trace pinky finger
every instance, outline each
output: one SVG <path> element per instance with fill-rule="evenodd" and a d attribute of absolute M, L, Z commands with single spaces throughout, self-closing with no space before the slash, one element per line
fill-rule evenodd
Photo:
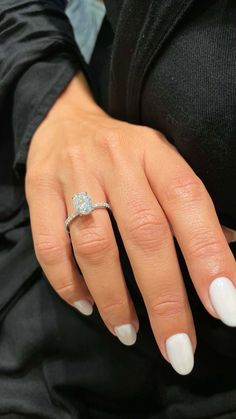
<path fill-rule="evenodd" d="M 63 199 L 59 191 L 51 190 L 43 185 L 41 190 L 41 185 L 31 185 L 27 190 L 27 200 L 29 205 L 31 225 L 35 252 L 37 258 L 47 278 L 52 286 L 59 296 L 69 304 L 79 310 L 82 314 L 87 315 L 92 314 L 94 301 L 81 274 L 80 274 L 73 255 L 70 240 L 68 235 L 64 228 L 64 221 L 66 217 L 66 212 Z M 53 216 L 49 217 L 49 202 L 50 204 L 50 212 Z"/>

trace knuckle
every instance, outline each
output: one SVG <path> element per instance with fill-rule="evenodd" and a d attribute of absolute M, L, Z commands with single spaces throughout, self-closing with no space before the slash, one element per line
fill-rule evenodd
<path fill-rule="evenodd" d="M 27 170 L 26 173 L 25 177 L 25 181 L 26 185 L 31 185 L 33 182 L 33 185 L 35 181 L 35 177 L 36 179 L 38 176 L 39 175 L 34 172 L 35 171 L 29 170 Z"/>
<path fill-rule="evenodd" d="M 161 246 L 167 241 L 169 230 L 168 224 L 164 217 L 160 217 L 151 210 L 145 209 L 137 209 L 133 213 L 128 221 L 127 227 L 127 231 L 132 241 L 147 250 L 150 250 L 157 247 Z"/>
<path fill-rule="evenodd" d="M 103 258 L 112 252 L 114 252 L 112 241 L 109 239 L 109 235 L 105 232 L 103 228 L 94 227 L 90 227 L 79 231 L 76 235 L 73 241 L 73 246 L 77 254 L 81 257 L 85 259 L 89 259 L 90 261 L 99 262 Z"/>
<path fill-rule="evenodd" d="M 53 286 L 58 295 L 65 300 L 68 300 L 73 298 L 73 296 L 77 295 L 78 288 L 74 282 L 70 282 L 68 283 L 54 284 Z"/>
<path fill-rule="evenodd" d="M 57 263 L 60 259 L 60 262 L 65 256 L 67 244 L 67 241 L 63 242 L 63 240 L 55 240 L 55 237 L 50 236 L 46 234 L 41 234 L 36 237 L 34 241 L 35 252 L 36 256 L 39 261 L 40 262 L 45 264 L 50 265 Z"/>
<path fill-rule="evenodd" d="M 157 145 L 157 141 L 160 142 L 160 141 L 165 143 L 168 144 L 169 147 L 173 145 L 168 141 L 164 135 L 164 134 L 157 130 L 150 127 L 144 127 L 146 131 L 146 134 L 151 141 L 152 141 L 155 146 Z"/>
<path fill-rule="evenodd" d="M 150 302 L 149 307 L 149 312 L 151 316 L 153 316 L 163 318 L 172 318 L 177 316 L 182 315 L 185 309 L 185 302 L 179 297 L 173 298 L 173 295 L 172 297 L 166 298 L 159 298 L 154 300 Z"/>
<path fill-rule="evenodd" d="M 104 152 L 110 156 L 112 156 L 115 150 L 119 149 L 120 147 L 121 138 L 121 134 L 118 129 L 112 128 L 102 127 L 97 131 L 96 136 L 96 140 L 98 145 L 103 151 Z"/>
<path fill-rule="evenodd" d="M 65 154 L 64 153 L 64 158 L 67 163 L 67 164 L 78 167 L 78 163 L 80 163 L 80 161 L 83 161 L 81 147 L 77 144 L 71 144 L 67 146 L 67 150 Z"/>
<path fill-rule="evenodd" d="M 54 174 L 50 171 L 34 169 L 32 170 L 27 171 L 25 178 L 25 182 L 26 190 L 28 191 L 31 189 L 37 189 L 35 188 L 42 190 L 49 189 L 53 190 L 54 189 L 58 190 L 58 183 L 56 178 Z"/>
<path fill-rule="evenodd" d="M 201 180 L 197 176 L 191 175 L 182 175 L 184 176 L 179 176 L 171 181 L 170 184 L 165 192 L 165 195 L 168 202 L 181 202 L 190 203 L 200 201 L 205 197 L 206 190 Z"/>
<path fill-rule="evenodd" d="M 206 257 L 208 258 L 211 256 L 215 257 L 219 255 L 224 253 L 224 248 L 222 243 L 218 238 L 214 232 L 206 230 L 200 230 L 194 233 L 193 232 L 192 238 L 189 240 L 188 245 L 189 253 L 191 257 L 198 258 Z"/>
<path fill-rule="evenodd" d="M 113 302 L 110 298 L 109 303 L 107 303 L 101 304 L 100 309 L 100 310 L 103 314 L 104 317 L 109 317 L 110 314 L 116 314 L 118 313 L 123 314 L 125 311 L 127 307 L 127 302 L 123 300 L 124 301 L 118 300 L 114 300 Z"/>
<path fill-rule="evenodd" d="M 36 187 L 39 181 L 40 178 L 41 180 L 41 174 L 34 170 L 27 170 L 25 177 L 25 182 L 26 196 L 28 195 L 30 191 Z"/>

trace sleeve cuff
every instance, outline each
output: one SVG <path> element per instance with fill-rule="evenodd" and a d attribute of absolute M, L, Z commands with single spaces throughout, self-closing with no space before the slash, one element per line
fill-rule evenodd
<path fill-rule="evenodd" d="M 14 97 L 13 120 L 15 147 L 15 156 L 13 168 L 18 176 L 24 175 L 25 170 L 25 166 L 29 145 L 34 132 L 43 120 L 58 97 L 81 67 L 80 60 L 72 60 L 71 56 L 64 54 L 49 60 L 51 61 L 38 62 L 31 66 L 20 80 L 17 86 Z"/>

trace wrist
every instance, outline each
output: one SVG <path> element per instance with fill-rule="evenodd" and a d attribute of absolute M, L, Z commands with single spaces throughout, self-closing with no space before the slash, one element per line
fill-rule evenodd
<path fill-rule="evenodd" d="M 87 113 L 94 114 L 104 114 L 104 112 L 96 103 L 92 93 L 88 84 L 85 77 L 80 70 L 73 78 L 58 98 L 51 109 L 48 114 L 48 118 L 52 119 L 56 118 L 75 117 L 77 119 Z"/>

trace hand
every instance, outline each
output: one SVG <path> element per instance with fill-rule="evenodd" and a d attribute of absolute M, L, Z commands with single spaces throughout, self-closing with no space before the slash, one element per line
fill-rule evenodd
<path fill-rule="evenodd" d="M 91 314 L 93 301 L 97 306 L 100 314 L 108 329 L 125 344 L 130 345 L 135 342 L 139 324 L 135 308 L 128 291 L 119 260 L 119 254 L 108 212 L 104 209 L 97 209 L 89 215 L 78 217 L 70 224 L 70 238 L 64 228 L 64 219 L 74 211 L 71 198 L 76 192 L 87 191 L 92 197 L 94 202 L 106 202 L 110 203 L 138 285 L 145 303 L 155 338 L 163 355 L 180 374 L 187 374 L 192 370 L 196 339 L 193 320 L 176 253 L 173 236 L 177 239 L 187 264 L 190 275 L 200 299 L 209 313 L 231 326 L 236 326 L 236 264 L 220 225 L 211 199 L 203 184 L 174 147 L 165 138 L 161 133 L 146 127 L 133 125 L 113 119 L 96 105 L 82 75 L 77 75 L 54 105 L 33 136 L 28 155 L 26 181 L 26 195 L 29 206 L 33 237 L 36 255 L 48 279 L 60 297 L 85 314 Z M 75 259 L 80 267 L 83 277 L 79 274 Z"/>

